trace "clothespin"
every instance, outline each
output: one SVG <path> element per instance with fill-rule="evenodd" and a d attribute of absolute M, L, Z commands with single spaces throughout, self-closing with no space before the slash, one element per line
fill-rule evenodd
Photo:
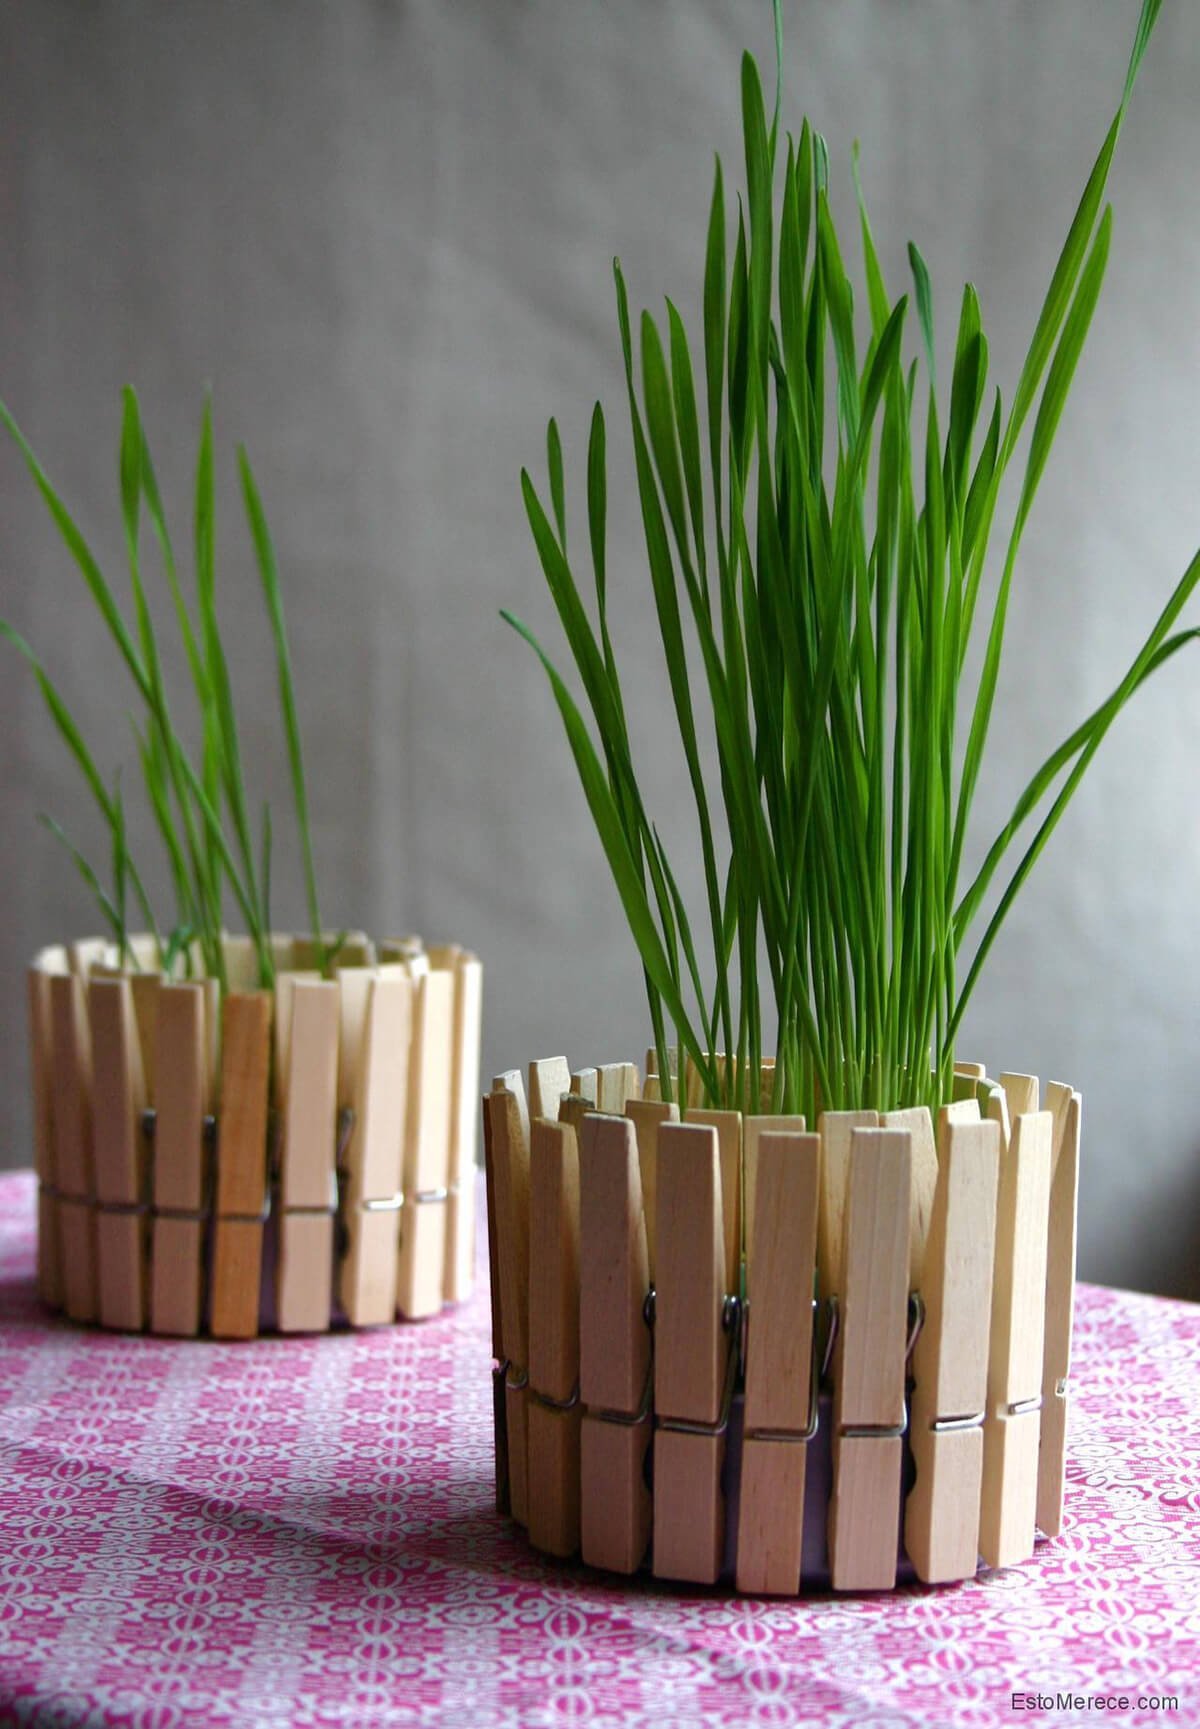
<path fill-rule="evenodd" d="M 1037 1499 L 1053 1118 L 1049 1111 L 1017 1115 L 1008 1148 L 1001 1152 L 982 1479 L 980 1552 L 987 1565 L 998 1568 L 1027 1558 L 1033 1551 Z"/>
<path fill-rule="evenodd" d="M 560 1100 L 572 1092 L 570 1065 L 565 1056 L 531 1061 L 528 1072 L 528 1108 L 530 1120 L 541 1118 L 551 1121 L 558 1120 Z"/>
<path fill-rule="evenodd" d="M 878 1113 L 872 1110 L 856 1111 L 822 1111 L 818 1118 L 818 1131 L 821 1138 L 820 1194 L 817 1259 L 819 1295 L 823 1301 L 835 1296 L 840 1300 L 844 1295 L 843 1259 L 846 1236 L 845 1220 L 852 1139 L 856 1130 L 879 1127 Z M 907 1197 L 904 1215 L 908 1217 Z"/>
<path fill-rule="evenodd" d="M 627 1100 L 624 1113 L 634 1125 L 635 1131 L 649 1265 L 649 1283 L 655 1282 L 655 1243 L 657 1183 L 657 1150 L 659 1129 L 665 1123 L 678 1122 L 680 1118 L 679 1105 L 641 1097 Z"/>
<path fill-rule="evenodd" d="M 724 1266 L 724 1291 L 737 1296 L 740 1290 L 741 1239 L 742 1227 L 742 1115 L 736 1111 L 690 1109 L 687 1116 L 688 1123 L 715 1128 L 717 1133 L 721 1188 Z"/>
<path fill-rule="evenodd" d="M 397 1277 L 404 1204 L 402 1164 L 408 1123 L 414 984 L 406 964 L 386 963 L 371 969 L 347 968 L 338 972 L 340 996 L 340 1047 L 337 1087 L 338 1120 L 349 1125 L 343 1157 L 344 1190 L 343 1197 L 344 1253 L 339 1266 L 339 1297 L 350 1322 L 357 1327 L 392 1322 L 397 1308 Z"/>
<path fill-rule="evenodd" d="M 755 1224 L 759 1148 L 762 1135 L 780 1133 L 795 1134 L 804 1132 L 806 1127 L 805 1118 L 801 1115 L 781 1115 L 775 1116 L 758 1114 L 746 1116 L 743 1121 L 742 1138 L 742 1215 L 744 1222 L 744 1249 L 748 1278 L 753 1254 L 754 1222 Z"/>
<path fill-rule="evenodd" d="M 452 1046 L 454 1023 L 454 974 L 450 969 L 434 968 L 415 981 L 409 1089 L 409 1121 L 404 1166 L 405 1207 L 402 1214 L 398 1298 L 400 1313 L 411 1319 L 437 1314 L 445 1300 L 446 1206 L 450 1176 L 450 1143 L 453 1102 Z"/>
<path fill-rule="evenodd" d="M 128 1331 L 140 1331 L 145 1325 L 147 1256 L 144 1114 L 147 1100 L 132 992 L 128 978 L 93 974 L 86 987 L 93 1059 L 93 1147 L 97 1209 L 98 1317 L 102 1325 Z"/>
<path fill-rule="evenodd" d="M 39 1296 L 51 1307 L 61 1307 L 64 1300 L 62 1267 L 60 1261 L 54 1111 L 55 1098 L 51 972 L 66 973 L 68 963 L 65 948 L 51 948 L 40 952 L 27 972 L 27 1005 L 31 1087 L 32 1091 L 35 1169 L 38 1185 L 37 1275 Z"/>
<path fill-rule="evenodd" d="M 497 1207 L 490 1096 L 484 1095 L 482 1101 L 483 1138 L 491 1324 L 491 1351 L 492 1355 L 495 1492 L 497 1513 L 505 1516 L 511 1512 L 506 1406 L 505 1377 L 501 1312 L 501 1286 L 498 1243 Z"/>
<path fill-rule="evenodd" d="M 495 1202 L 499 1310 L 511 1515 L 520 1524 L 528 1524 L 528 1455 L 527 1428 L 530 1207 L 530 1139 L 524 1088 L 517 1071 L 498 1078 L 485 1106 L 488 1113 Z"/>
<path fill-rule="evenodd" d="M 898 1512 L 905 1414 L 906 1337 L 912 1149 L 911 1130 L 857 1128 L 852 1133 L 844 1225 L 843 1280 L 834 1385 L 833 1488 L 829 1514 L 829 1542 L 832 1585 L 837 1590 L 891 1589 L 895 1582 L 898 1545 Z"/>
<path fill-rule="evenodd" d="M 800 1584 L 805 1477 L 808 1445 L 817 1427 L 818 1366 L 814 1354 L 814 1292 L 821 1138 L 801 1132 L 762 1132 L 762 1119 L 747 1119 L 756 1124 L 753 1138 L 755 1171 L 753 1229 L 748 1214 L 747 1289 L 749 1309 L 737 1558 L 737 1589 L 752 1593 L 796 1595 Z"/>
<path fill-rule="evenodd" d="M 95 1320 L 97 1311 L 96 1257 L 93 1208 L 94 1182 L 91 1143 L 91 1046 L 86 1010 L 86 987 L 78 971 L 50 974 L 51 1071 L 53 1078 L 53 1118 L 59 1251 L 64 1305 L 69 1318 L 81 1321 Z"/>
<path fill-rule="evenodd" d="M 660 1126 L 658 1140 L 654 1391 L 656 1408 L 653 1570 L 658 1577 L 713 1583 L 721 1573 L 725 1535 L 725 1499 L 721 1483 L 728 1419 L 737 1362 L 736 1340 L 737 1296 L 729 1290 L 722 1202 L 722 1178 L 717 1127 L 691 1121 Z"/>
<path fill-rule="evenodd" d="M 277 980 L 276 1029 L 281 1096 L 281 1118 L 279 1264 L 277 1270 L 277 1322 L 280 1332 L 328 1330 L 331 1321 L 335 1218 L 337 1210 L 336 1174 L 337 1098 L 341 997 L 339 982 L 295 975 L 282 975 Z"/>
<path fill-rule="evenodd" d="M 1039 1109 L 1039 1081 L 1038 1076 L 1007 1072 L 1000 1075 L 998 1084 L 1005 1096 L 1011 1122 L 1019 1115 L 1036 1113 Z"/>
<path fill-rule="evenodd" d="M 1011 1141 L 1012 1127 L 1008 1098 L 1003 1088 L 997 1083 L 986 1081 L 978 1083 L 978 1102 L 985 1118 L 997 1122 L 1000 1128 L 1002 1157 L 1006 1154 Z"/>
<path fill-rule="evenodd" d="M 624 1113 L 628 1101 L 641 1098 L 641 1081 L 637 1065 L 630 1061 L 612 1064 L 601 1065 L 597 1070 L 597 1092 L 596 1107 L 599 1111 L 612 1114 Z"/>
<path fill-rule="evenodd" d="M 475 1192 L 477 1099 L 479 1090 L 482 1007 L 482 965 L 476 954 L 460 949 L 455 956 L 455 975 L 449 1199 L 447 1204 L 445 1300 L 458 1303 L 470 1296 L 474 1282 L 476 1197 Z"/>
<path fill-rule="evenodd" d="M 599 1071 L 594 1067 L 586 1067 L 570 1076 L 570 1090 L 571 1096 L 587 1100 L 592 1109 L 598 1108 Z"/>
<path fill-rule="evenodd" d="M 909 1291 L 922 1290 L 922 1274 L 926 1240 L 929 1231 L 939 1171 L 932 1117 L 928 1107 L 921 1106 L 885 1112 L 880 1117 L 880 1127 L 910 1131 L 912 1139 L 911 1185 L 909 1213 Z"/>
<path fill-rule="evenodd" d="M 584 1561 L 610 1571 L 632 1575 L 642 1564 L 650 1537 L 651 1501 L 645 1477 L 646 1452 L 652 1435 L 653 1395 L 651 1336 L 647 1320 L 650 1280 L 636 1131 L 630 1119 L 592 1114 L 584 1118 L 580 1142 L 580 1391 L 584 1409 L 581 1438 L 581 1548 Z"/>
<path fill-rule="evenodd" d="M 212 1335 L 223 1338 L 253 1338 L 258 1332 L 261 1290 L 263 1229 L 267 1213 L 267 1159 L 273 996 L 265 991 L 228 992 L 224 1003 L 219 1117 L 216 1157 L 216 1194 L 210 1322 Z"/>
<path fill-rule="evenodd" d="M 966 1061 L 956 1061 L 953 1068 L 952 1085 L 952 1097 L 955 1102 L 962 1100 L 977 1098 L 980 1083 L 986 1081 L 986 1066 L 982 1063 Z"/>
<path fill-rule="evenodd" d="M 1065 1455 L 1075 1275 L 1078 1173 L 1082 1095 L 1063 1084 L 1053 1082 L 1048 1085 L 1046 1104 L 1053 1117 L 1052 1164 L 1049 1210 L 1045 1313 L 1045 1332 L 1036 1523 L 1049 1538 L 1061 1532 L 1065 1475 Z"/>
<path fill-rule="evenodd" d="M 154 1206 L 151 1269 L 151 1327 L 154 1333 L 196 1337 L 202 1318 L 202 1251 L 207 1213 L 204 1169 L 205 1127 L 212 1091 L 210 1018 L 218 1013 L 217 994 L 204 983 L 163 983 L 159 989 L 156 1042 L 157 1060 L 154 1106 L 153 1202 Z"/>
<path fill-rule="evenodd" d="M 569 1125 L 538 1119 L 532 1123 L 530 1157 L 529 1383 L 527 1401 L 529 1536 L 534 1547 L 563 1558 L 577 1553 L 580 1540 L 580 1309 L 579 1160 L 575 1130 Z"/>
<path fill-rule="evenodd" d="M 662 1102 L 661 1084 L 658 1072 L 658 1061 L 657 1052 L 654 1047 L 647 1047 L 644 1066 L 643 1098 L 649 1102 Z"/>
<path fill-rule="evenodd" d="M 912 1356 L 911 1443 L 917 1479 L 905 1505 L 905 1546 L 920 1579 L 930 1583 L 973 1577 L 978 1561 L 984 1422 L 1001 1129 L 995 1121 L 982 1122 L 974 1100 L 944 1107 L 939 1118 L 940 1149 L 938 1179 L 920 1286 L 925 1311 Z M 974 1110 L 974 1121 L 954 1118 L 966 1103 Z"/>

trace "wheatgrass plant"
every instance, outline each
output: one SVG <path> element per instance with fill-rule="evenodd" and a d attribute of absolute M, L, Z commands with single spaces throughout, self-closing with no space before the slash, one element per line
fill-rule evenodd
<path fill-rule="evenodd" d="M 763 1048 L 759 954 L 764 952 L 778 1017 L 772 1109 L 936 1104 L 950 1097 L 956 1031 L 1003 922 L 1110 727 L 1132 694 L 1197 631 L 1171 632 L 1200 575 L 1200 553 L 1184 573 L 1117 688 L 1041 765 L 971 883 L 959 885 L 966 834 L 987 743 L 1017 555 L 1104 279 L 1113 222 L 1105 182 L 1160 0 L 1144 0 L 1122 96 L 1060 253 L 1009 407 L 988 382 L 988 346 L 975 289 L 963 289 L 949 392 L 936 381 L 932 282 L 918 249 L 909 245 L 918 357 L 909 360 L 909 296 L 893 297 L 882 272 L 854 159 L 869 336 L 861 349 L 854 297 L 828 195 L 828 147 L 807 124 L 781 148 L 778 93 L 769 123 L 754 59 L 741 61 L 746 197 L 738 200 L 730 265 L 724 176 L 717 160 L 703 274 L 702 405 L 686 326 L 669 300 L 664 328 L 643 312 L 637 361 L 622 267 L 614 263 L 618 319 L 651 590 L 698 828 L 715 976 L 706 987 L 677 878 L 640 794 L 606 604 L 606 419 L 596 404 L 587 458 L 587 523 L 596 615 L 589 616 L 568 549 L 562 448 L 554 420 L 548 428 L 549 510 L 524 471 L 523 495 L 538 554 L 590 709 L 596 737 L 555 666 L 524 623 L 504 614 L 541 657 L 644 971 L 664 1097 L 671 1097 L 673 1051 L 695 1064 L 706 1103 L 757 1109 Z M 1016 507 L 994 590 L 984 584 L 1001 486 L 1023 449 Z M 706 782 L 687 638 L 702 662 L 720 785 Z M 985 631 L 982 671 L 972 699 L 964 686 L 971 633 Z M 980 935 L 977 916 L 1001 867 L 1009 877 Z M 733 845 L 719 860 L 712 813 L 720 799 Z M 1013 842 L 1038 817 L 1014 866 Z M 956 768 L 956 734 L 965 716 L 965 749 Z"/>
<path fill-rule="evenodd" d="M 213 431 L 210 404 L 203 411 L 194 493 L 194 602 L 188 606 L 136 395 L 125 389 L 118 478 L 134 622 L 129 622 L 99 564 L 6 406 L 0 403 L 0 418 L 22 456 L 132 682 L 142 719 L 133 725 L 147 804 L 166 856 L 175 900 L 169 925 L 160 925 L 129 848 L 120 777 L 108 786 L 85 735 L 40 659 L 13 626 L 0 620 L 0 631 L 29 663 L 53 722 L 97 806 L 111 839 L 111 891 L 54 819 L 43 815 L 44 824 L 67 846 L 125 964 L 136 966 L 127 919 L 130 896 L 154 940 L 162 970 L 201 968 L 227 988 L 222 942 L 227 888 L 254 945 L 260 986 L 270 987 L 275 974 L 270 932 L 272 825 L 269 804 L 262 803 L 257 835 L 252 824 L 230 674 L 217 613 Z M 328 971 L 340 943 L 322 937 L 297 705 L 276 559 L 260 496 L 246 452 L 239 446 L 238 461 L 243 500 L 274 646 L 279 701 L 287 746 L 311 928 L 323 970 Z M 187 747 L 166 685 L 160 646 L 143 575 L 142 546 L 145 522 L 155 542 L 191 681 L 200 737 L 198 762 Z"/>

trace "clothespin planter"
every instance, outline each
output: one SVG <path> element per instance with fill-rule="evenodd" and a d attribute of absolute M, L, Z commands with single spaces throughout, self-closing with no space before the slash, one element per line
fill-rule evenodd
<path fill-rule="evenodd" d="M 787 1596 L 815 1588 L 881 1591 L 910 1579 L 943 1584 L 1032 1556 L 1036 1530 L 1053 1537 L 1061 1529 L 1081 1099 L 1071 1088 L 1051 1082 L 1042 1111 L 1035 1076 L 988 1078 L 980 1065 L 962 1065 L 952 1101 L 933 1116 L 927 1109 L 823 1113 L 812 1130 L 798 1117 L 745 1116 L 662 1102 L 658 1075 L 632 1072 L 598 1109 L 609 1065 L 575 1067 L 558 1057 L 498 1077 L 484 1101 L 494 1328 L 497 1506 L 526 1526 L 533 1547 L 609 1570 Z"/>
<path fill-rule="evenodd" d="M 461 947 L 424 950 L 418 938 L 380 944 L 354 932 L 338 948 L 332 978 L 322 978 L 313 939 L 274 935 L 275 992 L 258 990 L 256 957 L 245 938 L 225 939 L 226 994 L 186 956 L 164 977 L 151 940 L 133 937 L 126 966 L 103 940 L 48 948 L 30 965 L 27 990 L 38 1203 L 38 1283 L 43 1301 L 75 1320 L 125 1331 L 241 1339 L 266 1330 L 313 1331 L 424 1317 L 469 1294 L 474 1252 L 474 1180 L 481 1002 L 481 964 Z"/>

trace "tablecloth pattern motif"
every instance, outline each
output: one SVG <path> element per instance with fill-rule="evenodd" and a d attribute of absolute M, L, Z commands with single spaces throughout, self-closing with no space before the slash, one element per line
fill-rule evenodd
<path fill-rule="evenodd" d="M 240 1726 L 411 1725 L 698 1729 L 852 1724 L 857 1729 L 977 1729 L 1023 1722 L 1096 1722 L 1097 1710 L 1014 1712 L 1013 1692 L 1131 1694 L 1122 1722 L 1200 1724 L 1200 1308 L 1084 1286 L 1077 1307 L 1075 1395 L 1066 1531 L 1031 1563 L 948 1589 L 904 1588 L 888 1596 L 772 1602 L 638 1581 L 632 1585 L 539 1558 L 493 1510 L 487 1293 L 427 1324 L 244 1345 L 162 1342 L 79 1329 L 43 1314 L 33 1290 L 33 1181 L 23 1173 L 0 1179 L 0 1722 L 37 1725 Z M 1138 1711 L 1138 1696 L 1176 1695 L 1176 1712 Z"/>

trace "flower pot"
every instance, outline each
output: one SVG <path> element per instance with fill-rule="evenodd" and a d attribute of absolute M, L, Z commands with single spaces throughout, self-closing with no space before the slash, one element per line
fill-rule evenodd
<path fill-rule="evenodd" d="M 153 941 L 135 937 L 128 967 L 104 940 L 48 948 L 29 967 L 28 994 L 38 1202 L 38 1279 L 43 1299 L 77 1321 L 176 1336 L 253 1337 L 261 1328 L 320 1332 L 339 1320 L 360 1326 L 428 1315 L 469 1293 L 473 1253 L 474 1100 L 478 1087 L 481 969 L 476 957 L 455 946 L 425 950 L 417 938 L 375 944 L 359 932 L 344 940 L 332 978 L 321 977 L 312 939 L 274 936 L 274 991 L 257 990 L 257 959 L 247 938 L 225 939 L 226 994 L 213 979 L 159 973 Z"/>
<path fill-rule="evenodd" d="M 1061 1529 L 1081 1096 L 1057 1082 L 1041 1093 L 1037 1079 L 964 1065 L 936 1122 L 928 1109 L 823 1112 L 813 1133 L 799 1120 L 663 1104 L 652 1072 L 643 1090 L 633 1064 L 571 1074 L 563 1058 L 530 1065 L 528 1091 L 516 1071 L 498 1078 L 484 1104 L 494 1330 L 497 1498 L 539 1549 L 631 1575 L 648 1563 L 657 1577 L 791 1596 L 808 1587 L 881 1591 L 908 1577 L 941 1584 L 1029 1558 L 1036 1535 Z"/>

